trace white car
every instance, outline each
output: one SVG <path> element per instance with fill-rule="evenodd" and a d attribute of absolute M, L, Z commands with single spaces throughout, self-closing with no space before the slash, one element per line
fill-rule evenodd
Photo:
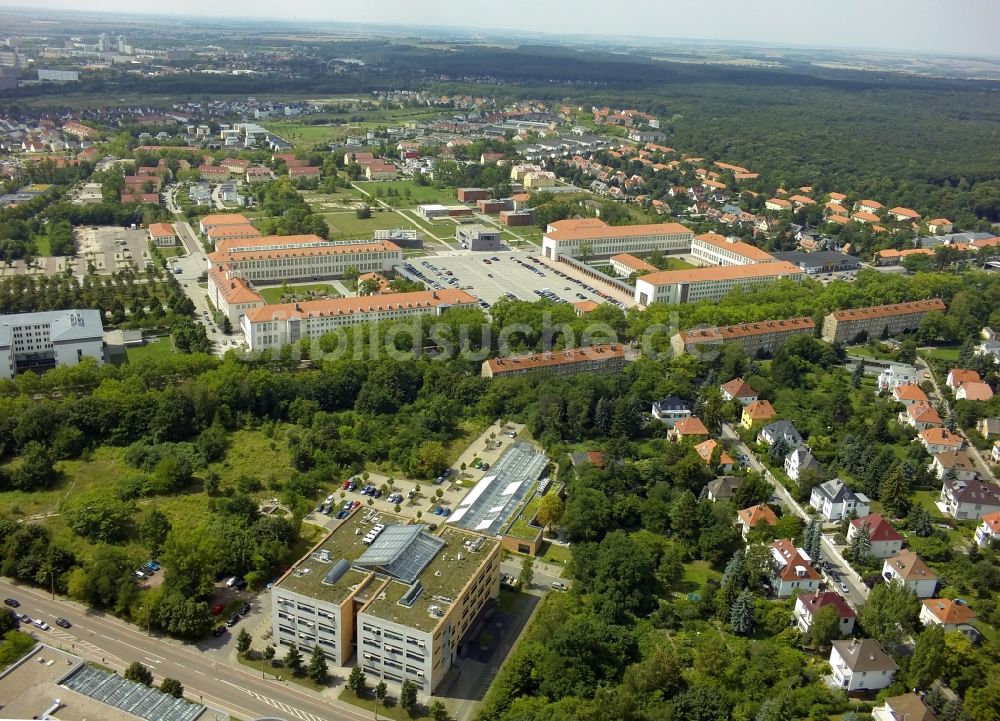
<path fill-rule="evenodd" d="M 42 630 L 47 631 L 52 629 L 47 623 L 39 619 L 33 620 L 33 625 Z"/>
<path fill-rule="evenodd" d="M 845 583 L 841 583 L 840 586 L 840 590 L 845 594 L 849 593 L 849 588 L 847 584 Z"/>

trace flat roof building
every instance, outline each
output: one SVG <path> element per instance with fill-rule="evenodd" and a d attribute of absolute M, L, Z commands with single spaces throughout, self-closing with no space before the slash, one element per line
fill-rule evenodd
<path fill-rule="evenodd" d="M 700 268 L 653 273 L 641 277 L 636 280 L 635 300 L 638 305 L 648 306 L 654 303 L 683 304 L 705 300 L 719 300 L 735 287 L 746 289 L 784 279 L 800 281 L 804 275 L 798 267 L 786 262 L 768 262 L 746 265 Z"/>
<path fill-rule="evenodd" d="M 907 331 L 917 330 L 924 316 L 933 311 L 945 311 L 945 303 L 939 298 L 886 305 L 834 311 L 825 316 L 822 327 L 822 338 L 830 343 L 849 343 L 860 337 L 878 338 L 884 335 L 894 335 Z"/>
<path fill-rule="evenodd" d="M 683 253 L 689 250 L 694 236 L 692 231 L 679 223 L 671 223 L 619 226 L 610 226 L 596 218 L 555 222 L 549 225 L 542 242 L 542 255 L 554 261 L 563 256 L 577 258 L 586 255 L 594 257 L 608 257 L 622 253 L 647 253 L 656 250 L 668 253 Z"/>
<path fill-rule="evenodd" d="M 94 359 L 98 364 L 104 364 L 105 358 L 101 311 L 93 309 L 72 309 L 65 310 L 4 315 L 0 316 L 0 379 L 10 379 L 27 370 L 42 371 L 58 366 L 76 365 L 85 357 Z"/>
<path fill-rule="evenodd" d="M 295 644 L 307 653 L 317 646 L 338 665 L 346 665 L 356 651 L 357 662 L 369 675 L 394 683 L 413 682 L 424 694 L 432 693 L 455 663 L 482 610 L 499 595 L 500 540 L 448 525 L 437 535 L 430 534 L 428 527 L 391 514 L 360 508 L 351 515 L 278 580 L 272 590 L 272 630 L 279 646 Z"/>
<path fill-rule="evenodd" d="M 804 317 L 784 320 L 773 320 L 722 327 L 681 331 L 671 338 L 672 349 L 679 355 L 695 353 L 700 349 L 724 343 L 738 343 L 743 347 L 748 356 L 754 356 L 762 353 L 773 354 L 774 350 L 789 338 L 800 335 L 814 335 L 816 326 L 811 317 Z"/>
<path fill-rule="evenodd" d="M 773 253 L 774 260 L 786 261 L 794 264 L 808 274 L 812 275 L 824 273 L 840 272 L 857 270 L 860 266 L 860 261 L 857 257 L 834 251 L 814 251 L 810 252 L 796 251 L 787 251 Z"/>
<path fill-rule="evenodd" d="M 620 372 L 624 367 L 624 347 L 615 344 L 595 346 L 529 354 L 504 358 L 496 358 L 485 361 L 482 366 L 481 376 L 490 378 L 523 374 L 546 369 L 558 375 L 570 375 L 583 372 L 600 373 Z"/>

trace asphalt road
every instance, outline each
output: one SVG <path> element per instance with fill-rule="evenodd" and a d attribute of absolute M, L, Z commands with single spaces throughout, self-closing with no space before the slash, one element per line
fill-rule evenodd
<path fill-rule="evenodd" d="M 13 584 L 6 580 L 0 580 L 0 596 L 17 598 L 21 604 L 18 611 L 43 620 L 54 627 L 51 631 L 32 630 L 39 639 L 120 671 L 133 661 L 139 661 L 152 670 L 158 683 L 165 677 L 175 678 L 184 685 L 187 698 L 202 701 L 227 710 L 241 719 L 276 717 L 294 721 L 364 721 L 371 715 L 354 707 L 282 681 L 261 679 L 261 674 L 241 665 L 233 665 L 210 658 L 201 652 L 197 645 L 149 636 L 141 629 L 58 597 L 53 601 L 49 595 L 35 589 Z M 55 627 L 54 620 L 63 616 L 73 624 L 69 630 Z"/>
<path fill-rule="evenodd" d="M 826 562 L 828 570 L 819 569 L 831 588 L 843 595 L 850 605 L 856 609 L 863 605 L 868 595 L 868 590 L 850 566 L 836 552 L 832 537 L 825 533 L 821 538 L 821 558 L 813 560 Z M 740 440 L 738 434 L 727 424 L 722 425 L 722 438 L 734 441 L 733 447 L 746 458 L 748 467 L 760 474 L 771 484 L 774 492 L 772 498 L 797 515 L 807 524 L 811 517 L 792 497 L 788 491 L 758 460 L 749 447 Z"/>

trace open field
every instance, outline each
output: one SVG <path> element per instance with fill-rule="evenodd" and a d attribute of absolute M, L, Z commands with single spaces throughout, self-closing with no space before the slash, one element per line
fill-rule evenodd
<path fill-rule="evenodd" d="M 169 338 L 163 338 L 148 343 L 142 346 L 129 347 L 126 351 L 127 358 L 130 363 L 138 362 L 144 359 L 148 359 L 159 360 L 167 357 L 173 353 L 172 344 Z"/>
<path fill-rule="evenodd" d="M 257 288 L 266 303 L 271 304 L 279 303 L 282 296 L 287 292 L 299 294 L 313 293 L 332 298 L 341 296 L 332 285 L 320 283 L 315 284 L 293 285 Z"/>
<path fill-rule="evenodd" d="M 357 182 L 356 186 L 376 199 L 381 200 L 396 208 L 410 208 L 422 204 L 440 203 L 446 205 L 459 205 L 454 188 L 443 188 L 439 189 L 432 186 L 422 186 L 411 180 L 398 180 L 396 181 L 366 182 Z"/>
<path fill-rule="evenodd" d="M 372 217 L 368 219 L 358 219 L 353 211 L 346 211 L 337 213 L 321 213 L 330 228 L 330 239 L 371 239 L 375 230 L 408 229 L 414 229 L 423 232 L 422 228 L 415 223 L 396 213 L 390 212 L 373 212 Z"/>

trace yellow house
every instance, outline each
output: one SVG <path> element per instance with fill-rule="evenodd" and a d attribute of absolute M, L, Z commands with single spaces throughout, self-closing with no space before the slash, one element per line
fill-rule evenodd
<path fill-rule="evenodd" d="M 741 419 L 741 425 L 745 428 L 749 430 L 760 423 L 769 421 L 776 417 L 776 413 L 769 401 L 763 400 L 758 400 L 743 408 Z"/>

